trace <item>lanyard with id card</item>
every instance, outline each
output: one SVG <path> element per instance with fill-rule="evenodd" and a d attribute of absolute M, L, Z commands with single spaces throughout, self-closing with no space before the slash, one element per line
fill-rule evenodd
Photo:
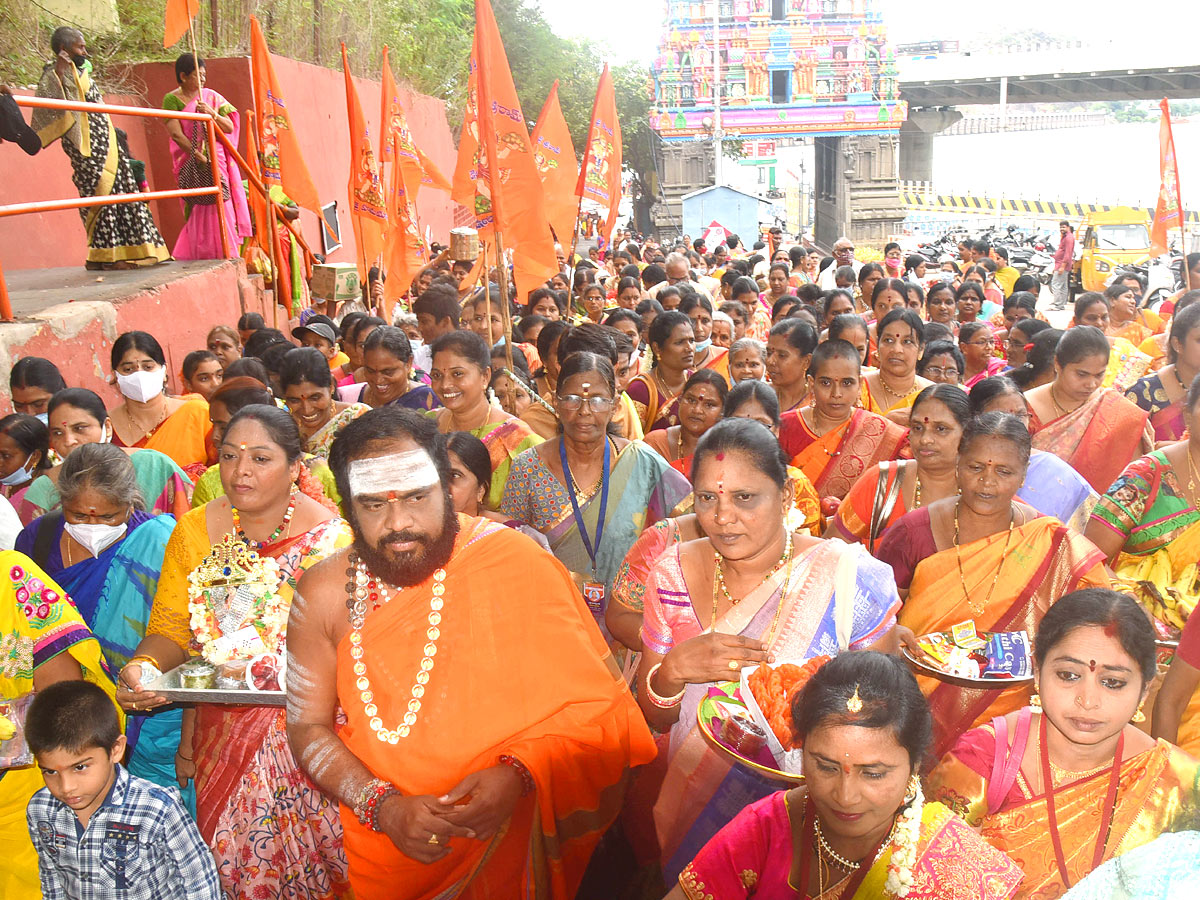
<path fill-rule="evenodd" d="M 603 532 L 606 515 L 609 486 L 611 441 L 606 437 L 605 441 L 601 485 L 601 497 L 594 546 L 589 537 L 583 515 L 577 499 L 574 480 L 571 474 L 564 441 L 560 438 L 559 445 L 560 458 L 575 522 L 592 566 L 592 580 L 584 580 L 582 584 L 583 599 L 595 618 L 600 619 L 604 613 L 605 583 L 598 578 L 596 558 Z"/>

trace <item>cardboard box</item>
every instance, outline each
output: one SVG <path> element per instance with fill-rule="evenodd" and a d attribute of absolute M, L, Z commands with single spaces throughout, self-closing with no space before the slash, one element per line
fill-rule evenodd
<path fill-rule="evenodd" d="M 313 273 L 310 284 L 312 298 L 327 301 L 345 301 L 359 299 L 361 295 L 357 266 L 353 263 L 337 263 L 335 264 L 317 264 L 313 266 Z"/>

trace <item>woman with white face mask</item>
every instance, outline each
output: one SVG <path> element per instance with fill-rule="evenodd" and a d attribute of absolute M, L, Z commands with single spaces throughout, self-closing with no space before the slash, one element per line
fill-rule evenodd
<path fill-rule="evenodd" d="M 47 426 L 33 415 L 15 413 L 0 419 L 0 492 L 20 514 L 24 497 L 31 483 L 49 467 L 49 447 Z M 27 523 L 31 517 L 23 517 L 22 521 Z"/>
<path fill-rule="evenodd" d="M 107 665 L 115 672 L 126 665 L 144 634 L 163 561 L 166 544 L 174 528 L 175 517 L 145 512 L 145 501 L 130 454 L 107 443 L 86 443 L 71 451 L 58 471 L 57 488 L 63 507 L 31 522 L 17 538 L 17 546 L 67 592 L 99 642 Z M 128 767 L 132 773 L 166 786 L 177 786 L 173 757 L 179 744 L 181 713 L 178 709 L 128 715 L 127 728 L 131 750 Z M 184 797 L 194 811 L 194 795 L 189 787 Z"/>
<path fill-rule="evenodd" d="M 112 443 L 113 431 L 112 421 L 100 397 L 92 391 L 81 388 L 70 388 L 56 393 L 48 404 L 50 446 L 59 459 L 66 459 L 80 446 Z M 181 515 L 189 509 L 193 483 L 187 474 L 166 454 L 150 449 L 123 448 L 133 463 L 137 481 L 151 513 L 169 512 Z M 33 481 L 23 498 L 20 512 L 25 522 L 59 508 L 60 500 L 57 483 L 63 468 L 59 465 Z"/>
<path fill-rule="evenodd" d="M 164 453 L 190 474 L 202 472 L 208 459 L 207 439 L 210 429 L 207 404 L 200 396 L 187 399 L 168 396 L 166 392 L 167 371 L 163 351 L 156 339 L 146 332 L 132 331 L 118 337 L 111 350 L 112 382 L 122 394 L 123 402 L 111 411 L 114 444 L 120 447 L 154 449 Z"/>

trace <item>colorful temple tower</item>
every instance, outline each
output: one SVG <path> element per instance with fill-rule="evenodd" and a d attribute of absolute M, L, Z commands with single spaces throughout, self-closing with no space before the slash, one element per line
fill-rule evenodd
<path fill-rule="evenodd" d="M 895 178 L 896 137 L 908 113 L 899 95 L 894 54 L 874 0 L 666 0 L 666 17 L 658 55 L 651 67 L 653 98 L 650 124 L 663 140 L 665 199 L 703 185 L 670 183 L 672 170 L 696 172 L 696 165 L 672 164 L 673 158 L 702 157 L 712 169 L 714 139 L 818 138 L 816 185 L 864 183 L 876 198 Z M 857 228 L 847 215 L 829 226 L 832 231 L 859 231 L 857 237 L 873 240 L 880 228 Z M 838 170 L 835 179 L 820 171 L 823 157 Z M 821 197 L 817 193 L 818 237 L 821 241 Z M 860 171 L 857 161 L 873 163 L 874 171 Z M 714 109 L 714 92 L 720 95 L 720 117 Z M 890 154 L 892 160 L 874 164 Z"/>

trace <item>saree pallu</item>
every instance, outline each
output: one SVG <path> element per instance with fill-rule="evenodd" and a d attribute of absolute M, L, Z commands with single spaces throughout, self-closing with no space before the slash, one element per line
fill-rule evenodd
<path fill-rule="evenodd" d="M 1144 309 L 1139 309 L 1132 320 L 1124 325 L 1114 329 L 1113 336 L 1126 340 L 1136 347 L 1152 337 L 1165 331 L 1166 322 L 1153 311 Z"/>
<path fill-rule="evenodd" d="M 139 194 L 140 187 L 132 171 L 128 154 L 121 146 L 110 117 L 103 113 L 84 113 L 37 107 L 31 115 L 31 126 L 37 133 L 44 149 L 58 139 L 72 166 L 72 179 L 81 197 Z M 88 246 L 88 263 L 99 265 L 128 261 L 139 265 L 160 263 L 171 257 L 145 201 L 118 204 L 80 208 L 79 212 L 86 231 Z M 52 99 L 103 103 L 104 99 L 87 72 L 71 68 L 75 77 L 64 82 L 58 76 L 53 62 L 45 66 L 35 96 Z"/>
<path fill-rule="evenodd" d="M 324 425 L 306 441 L 306 452 L 323 460 L 327 460 L 334 440 L 339 432 L 352 421 L 370 410 L 370 406 L 360 403 L 352 403 L 340 411 L 336 411 L 328 422 Z"/>
<path fill-rule="evenodd" d="M 1034 796 L 1022 774 L 994 814 L 988 811 L 987 792 L 996 750 L 994 732 L 989 724 L 965 734 L 927 779 L 928 795 L 952 808 L 992 846 L 1008 855 L 1026 874 L 1017 898 L 1057 898 L 1066 891 L 1056 862 L 1044 794 Z M 1106 861 L 1151 841 L 1174 826 L 1177 817 L 1187 817 L 1199 799 L 1197 762 L 1178 748 L 1160 739 L 1153 748 L 1122 761 L 1115 807 L 1104 853 Z M 1053 799 L 1068 876 L 1074 885 L 1092 870 L 1092 860 L 1105 804 L 1110 774 L 1108 770 L 1056 788 Z"/>
<path fill-rule="evenodd" d="M 1139 351 L 1148 356 L 1151 360 L 1148 371 L 1154 372 L 1159 370 L 1168 364 L 1167 353 L 1168 331 L 1152 336 L 1143 341 L 1138 347 Z"/>
<path fill-rule="evenodd" d="M 524 452 L 543 442 L 542 438 L 533 432 L 524 421 L 510 416 L 500 423 L 488 423 L 469 432 L 483 442 L 488 449 L 492 470 L 492 480 L 486 499 L 487 509 L 500 510 L 508 477 L 514 460 Z"/>
<path fill-rule="evenodd" d="M 199 705 L 191 750 L 196 762 L 197 813 L 200 831 L 213 852 L 225 895 L 234 898 L 282 897 L 309 900 L 344 896 L 349 892 L 338 811 L 300 770 L 288 748 L 283 710 L 278 708 Z M 178 523 L 168 543 L 147 632 L 163 636 L 186 648 L 192 640 L 186 578 L 210 552 L 205 507 L 187 513 Z M 289 603 L 302 572 L 352 541 L 349 528 L 341 519 L 327 520 L 306 533 L 262 548 L 261 552 L 275 558 L 283 575 L 278 592 Z"/>
<path fill-rule="evenodd" d="M 805 473 L 821 498 L 832 497 L 842 500 L 862 474 L 883 460 L 896 459 L 907 439 L 907 430 L 877 414 L 856 408 L 848 421 L 819 437 L 810 430 L 798 410 L 784 415 L 780 438 L 784 451 L 791 459 L 791 465 Z"/>
<path fill-rule="evenodd" d="M 1151 360 L 1147 355 L 1138 350 L 1136 346 L 1123 338 L 1110 336 L 1109 340 L 1111 347 L 1109 361 L 1102 387 L 1115 389 L 1123 392 L 1143 376 L 1149 368 Z"/>
<path fill-rule="evenodd" d="M 392 782 L 402 793 L 441 796 L 470 773 L 494 766 L 501 753 L 520 759 L 534 779 L 536 789 L 520 801 L 510 820 L 490 841 L 450 838 L 450 855 L 427 866 L 402 854 L 387 836 L 361 826 L 349 808 L 341 809 L 351 880 L 356 900 L 459 898 L 470 900 L 513 897 L 570 900 L 577 890 L 594 847 L 620 810 L 632 768 L 652 760 L 656 750 L 643 718 L 563 566 L 510 529 L 486 520 L 462 516 L 453 554 L 445 569 L 445 602 L 437 658 L 417 721 L 398 747 L 379 740 L 369 722 L 352 667 L 349 634 L 338 644 L 338 697 L 348 719 L 338 737 L 377 776 Z M 392 602 L 368 614 L 360 635 L 379 717 L 391 727 L 406 711 L 414 672 L 425 642 L 431 581 L 395 592 Z M 520 646 L 539 648 L 533 653 L 513 653 Z"/>
<path fill-rule="evenodd" d="M 1034 417 L 1031 423 L 1033 447 L 1053 453 L 1071 465 L 1098 492 L 1106 491 L 1126 465 L 1133 459 L 1153 449 L 1153 442 L 1148 423 L 1148 414 L 1111 388 L 1099 390 L 1077 410 L 1043 424 Z"/>
<path fill-rule="evenodd" d="M 36 668 L 65 652 L 79 664 L 84 679 L 102 687 L 113 698 L 116 690 L 104 663 L 101 648 L 65 591 L 24 555 L 13 551 L 2 551 L 0 559 L 0 699 L 15 700 L 32 693 Z M 8 900 L 39 900 L 41 896 L 37 854 L 30 840 L 25 810 L 32 796 L 46 785 L 39 768 L 35 765 L 0 770 L 0 884 L 0 896 Z"/>
<path fill-rule="evenodd" d="M 960 547 L 938 552 L 917 564 L 899 622 L 919 635 L 950 629 L 953 625 L 973 617 L 978 631 L 1026 631 L 1032 638 L 1043 615 L 1060 596 L 1083 587 L 1110 587 L 1103 565 L 1104 557 L 1095 546 L 1051 517 L 1040 517 L 1013 529 L 1011 547 L 1004 553 L 1009 534 L 1006 530 Z M 999 690 L 967 688 L 918 674 L 917 682 L 930 703 L 934 722 L 934 755 L 941 756 L 967 729 L 1026 705 L 1032 692 L 1032 683 Z M 968 598 L 983 598 L 988 605 L 982 612 L 971 609 Z M 1000 577 L 991 591 L 998 569 Z"/>
<path fill-rule="evenodd" d="M 1200 870 L 1200 831 L 1186 831 L 1162 834 L 1154 840 L 1105 863 L 1081 881 L 1064 896 L 1066 900 L 1132 900 L 1136 898 L 1165 898 L 1186 896 L 1194 889 L 1196 873 Z"/>
<path fill-rule="evenodd" d="M 211 423 L 208 417 L 208 403 L 198 396 L 184 402 L 175 412 L 171 414 L 153 431 L 136 442 L 132 447 L 157 450 L 171 458 L 177 465 L 191 476 L 199 477 L 203 472 L 208 458 L 207 440 L 211 432 Z M 121 447 L 127 446 L 114 434 L 112 444 Z"/>
<path fill-rule="evenodd" d="M 706 369 L 711 369 L 720 373 L 727 383 L 730 383 L 729 360 L 729 354 L 727 349 L 712 345 L 710 348 L 710 358 L 700 367 Z"/>
<path fill-rule="evenodd" d="M 191 495 L 193 484 L 187 473 L 165 454 L 152 450 L 143 449 L 130 454 L 138 485 L 141 489 L 147 508 L 155 513 L 163 513 L 179 516 L 191 508 Z M 31 515 L 35 518 L 59 507 L 61 502 L 56 484 L 47 476 L 43 475 L 34 480 L 25 494 L 24 501 L 31 509 Z"/>
<path fill-rule="evenodd" d="M 1156 443 L 1181 440 L 1186 432 L 1186 423 L 1183 416 L 1185 400 L 1183 396 L 1173 403 L 1167 398 L 1160 375 L 1156 372 L 1141 378 L 1125 391 L 1125 397 L 1149 414 L 1149 420 Z"/>
<path fill-rule="evenodd" d="M 625 394 L 632 400 L 644 433 L 666 428 L 679 424 L 679 395 L 667 396 L 659 386 L 655 373 L 652 369 L 647 372 L 636 376 L 630 381 L 625 390 Z M 694 373 L 690 370 L 685 373 L 685 378 Z"/>
<path fill-rule="evenodd" d="M 691 484 L 652 450 L 639 443 L 628 443 L 617 453 L 611 464 L 608 502 L 602 540 L 596 551 L 596 571 L 593 577 L 591 560 L 587 554 L 566 488 L 550 471 L 535 448 L 525 452 L 514 462 L 501 506 L 502 514 L 526 523 L 545 535 L 554 556 L 567 568 L 578 587 L 595 577 L 605 584 L 604 608 L 610 600 L 615 578 L 624 558 L 643 529 L 663 519 L 690 511 L 692 500 Z M 595 541 L 602 492 L 599 482 L 576 494 L 589 539 Z M 607 637 L 602 608 L 592 612 Z"/>
<path fill-rule="evenodd" d="M 794 862 L 794 834 L 804 828 L 804 799 L 801 790 L 774 793 L 744 809 L 702 849 L 678 878 L 688 900 L 740 900 L 753 897 L 774 900 L 809 896 L 791 886 L 790 877 Z M 912 882 L 906 900 L 1005 900 L 1015 895 L 1023 875 L 1011 860 L 981 839 L 971 828 L 945 806 L 935 801 L 923 804 Z M 845 896 L 845 880 L 811 900 L 874 900 L 887 896 L 886 885 L 892 850 L 890 845 L 881 852 L 852 896 Z"/>
<path fill-rule="evenodd" d="M 177 239 L 173 254 L 179 260 L 223 258 L 230 254 L 236 257 L 243 240 L 254 233 L 240 170 L 218 139 L 215 144 L 217 168 L 225 199 L 217 199 L 225 208 L 225 231 L 229 254 L 222 247 L 220 219 L 216 203 L 197 203 L 182 199 L 185 223 Z M 202 101 L 232 122 L 233 131 L 227 136 L 234 147 L 238 145 L 240 133 L 240 116 L 235 106 L 214 90 L 202 86 L 198 96 L 185 105 L 180 97 L 172 93 L 166 94 L 161 105 L 164 109 L 194 113 L 197 102 Z M 193 157 L 173 140 L 169 140 L 172 168 L 177 181 L 184 166 Z M 205 128 L 198 122 L 181 119 L 179 123 L 189 141 L 195 133 L 204 143 L 206 154 L 208 148 Z"/>
<path fill-rule="evenodd" d="M 1172 630 L 1182 629 L 1200 601 L 1200 512 L 1191 504 L 1175 472 L 1162 451 L 1156 451 L 1131 463 L 1096 505 L 1091 520 L 1119 534 L 1125 542 L 1114 564 L 1114 587 L 1133 595 L 1149 614 Z M 1176 744 L 1194 755 L 1200 753 L 1200 691 L 1195 692 L 1180 721 Z"/>
<path fill-rule="evenodd" d="M 834 655 L 839 651 L 834 619 L 835 581 L 839 561 L 847 552 L 857 557 L 853 597 L 841 601 L 854 604 L 849 649 L 861 649 L 876 643 L 893 625 L 900 602 L 888 567 L 866 556 L 861 550 L 836 541 L 824 541 L 796 555 L 793 566 L 779 570 L 714 624 L 718 632 L 770 639 L 770 650 L 777 660 L 804 660 L 820 655 Z M 709 684 L 688 684 L 678 720 L 671 730 L 667 772 L 654 812 L 664 870 L 672 881 L 705 843 L 743 807 L 773 791 L 776 786 L 748 770 L 733 766 L 709 748 L 697 727 L 697 708 Z M 702 632 L 684 576 L 678 546 L 661 555 L 651 573 L 644 600 L 643 645 L 664 657 L 672 648 Z M 769 635 L 777 615 L 777 633 Z"/>

